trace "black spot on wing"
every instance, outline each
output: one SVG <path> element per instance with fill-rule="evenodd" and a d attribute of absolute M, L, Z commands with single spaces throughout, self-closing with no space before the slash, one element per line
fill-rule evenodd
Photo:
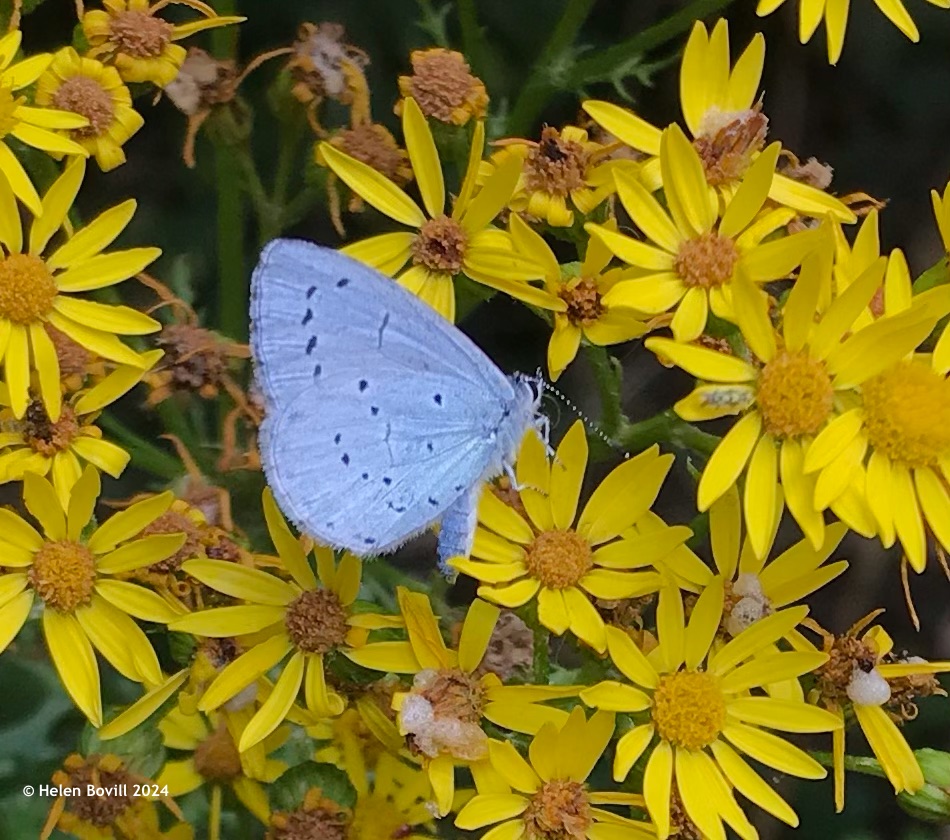
<path fill-rule="evenodd" d="M 336 288 L 343 288 L 347 286 L 350 282 L 349 278 L 344 277 L 338 280 L 336 284 Z"/>
<path fill-rule="evenodd" d="M 322 364 L 315 364 L 313 374 L 314 378 L 319 377 L 322 373 Z"/>
<path fill-rule="evenodd" d="M 392 481 L 392 477 L 384 476 L 382 480 L 385 485 L 387 486 L 391 485 Z"/>
<path fill-rule="evenodd" d="M 310 337 L 306 346 L 306 352 L 309 356 L 313 351 L 317 344 L 317 339 L 316 334 Z"/>
<path fill-rule="evenodd" d="M 334 436 L 334 442 L 335 444 L 339 444 L 341 440 L 341 435 L 342 434 L 338 433 Z"/>
<path fill-rule="evenodd" d="M 371 406 L 371 413 L 373 416 L 377 416 L 379 412 L 379 408 L 376 406 Z"/>
<path fill-rule="evenodd" d="M 307 300 L 313 296 L 316 291 L 317 287 L 316 285 L 311 285 L 308 289 L 306 293 Z"/>
<path fill-rule="evenodd" d="M 302 319 L 301 323 L 304 325 L 308 324 L 313 318 L 313 313 L 312 309 L 308 307 L 305 314 Z"/>
<path fill-rule="evenodd" d="M 364 379 L 361 379 L 358 384 L 359 390 L 360 392 L 364 392 L 368 387 L 368 381 Z"/>
<path fill-rule="evenodd" d="M 433 397 L 435 403 L 440 406 L 443 404 L 443 398 L 441 394 L 440 393 L 436 393 Z"/>
<path fill-rule="evenodd" d="M 381 324 L 378 330 L 378 349 L 382 348 L 383 333 L 388 325 L 390 319 L 390 315 L 387 311 L 384 316 Z"/>
<path fill-rule="evenodd" d="M 432 452 L 434 451 L 434 447 L 432 442 L 430 441 L 426 443 L 427 451 L 431 453 Z"/>
<path fill-rule="evenodd" d="M 433 506 L 438 506 L 439 504 L 438 500 L 432 497 L 428 497 L 428 503 Z"/>
<path fill-rule="evenodd" d="M 341 459 L 342 463 L 345 465 L 349 465 L 350 461 L 350 457 L 349 457 L 348 453 L 344 453 Z"/>

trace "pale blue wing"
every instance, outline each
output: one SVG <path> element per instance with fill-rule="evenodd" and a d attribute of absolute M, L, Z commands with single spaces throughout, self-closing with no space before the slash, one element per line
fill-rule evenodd
<path fill-rule="evenodd" d="M 523 406 L 525 397 L 465 335 L 391 280 L 339 253 L 298 241 L 278 240 L 266 248 L 252 283 L 252 341 L 257 372 L 267 403 L 261 445 L 263 464 L 279 505 L 301 529 L 324 541 L 363 554 L 390 551 L 435 520 L 491 468 L 496 469 L 521 429 L 510 428 L 531 419 L 531 411 Z"/>

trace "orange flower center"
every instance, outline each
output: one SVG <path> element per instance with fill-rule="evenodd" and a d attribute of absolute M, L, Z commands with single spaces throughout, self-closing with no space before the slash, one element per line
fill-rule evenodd
<path fill-rule="evenodd" d="M 702 134 L 696 138 L 693 144 L 701 159 L 709 184 L 715 187 L 740 180 L 750 166 L 754 154 L 764 147 L 769 120 L 761 111 L 761 105 L 757 104 L 752 108 L 736 113 L 724 113 L 712 108 L 704 117 Z"/>
<path fill-rule="evenodd" d="M 24 418 L 23 433 L 27 443 L 34 451 L 50 458 L 58 452 L 68 449 L 80 431 L 80 425 L 72 408 L 63 404 L 59 420 L 55 422 L 51 421 L 42 402 L 33 399 L 28 406 Z"/>
<path fill-rule="evenodd" d="M 120 12 L 113 17 L 110 27 L 110 38 L 120 52 L 141 59 L 155 58 L 160 56 L 171 39 L 174 31 L 173 26 L 166 21 L 145 12 L 129 10 Z"/>
<path fill-rule="evenodd" d="M 575 284 L 566 286 L 560 290 L 560 296 L 567 304 L 567 316 L 571 324 L 575 326 L 586 326 L 595 322 L 607 311 L 601 302 L 601 297 L 595 280 L 587 277 L 582 277 Z"/>
<path fill-rule="evenodd" d="M 51 104 L 54 108 L 73 112 L 86 117 L 90 126 L 74 130 L 76 135 L 82 137 L 97 137 L 105 133 L 112 125 L 115 114 L 115 108 L 112 98 L 99 82 L 86 76 L 79 75 L 68 79 L 61 84 L 52 97 Z"/>
<path fill-rule="evenodd" d="M 576 781 L 564 779 L 555 779 L 545 782 L 532 796 L 528 806 L 522 815 L 526 840 L 584 840 L 586 833 L 592 822 L 592 815 L 590 801 L 584 784 Z"/>
<path fill-rule="evenodd" d="M 690 750 L 699 750 L 714 742 L 718 737 L 725 723 L 726 709 L 718 678 L 710 673 L 695 671 L 681 671 L 662 676 L 653 698 L 652 717 L 660 737 L 674 745 Z"/>
<path fill-rule="evenodd" d="M 6 136 L 20 121 L 15 114 L 16 109 L 25 102 L 25 97 L 19 97 L 15 96 L 11 88 L 4 87 L 0 87 L 0 139 Z"/>
<path fill-rule="evenodd" d="M 415 100 L 425 115 L 447 123 L 462 125 L 472 116 L 480 117 L 484 115 L 488 99 L 484 85 L 478 78 L 472 75 L 468 64 L 461 53 L 443 49 L 435 48 L 412 53 L 411 60 L 414 75 L 400 80 L 400 89 Z"/>
<path fill-rule="evenodd" d="M 530 192 L 538 191 L 556 195 L 566 196 L 572 191 L 586 186 L 585 176 L 589 160 L 589 156 L 582 145 L 577 142 L 563 139 L 557 129 L 549 126 L 543 129 L 540 142 L 529 151 L 524 168 L 525 187 Z"/>
<path fill-rule="evenodd" d="M 95 557 L 85 545 L 71 541 L 45 542 L 36 553 L 28 574 L 29 583 L 47 606 L 61 613 L 71 613 L 90 602 L 96 579 Z"/>
<path fill-rule="evenodd" d="M 935 466 L 940 459 L 950 455 L 950 381 L 920 361 L 904 361 L 866 382 L 862 387 L 866 432 L 871 445 L 891 459 L 910 467 Z"/>
<path fill-rule="evenodd" d="M 298 649 L 306 653 L 324 654 L 344 643 L 348 630 L 347 613 L 336 594 L 326 589 L 315 589 L 304 592 L 288 606 L 285 618 L 285 624 L 292 640 Z"/>
<path fill-rule="evenodd" d="M 128 772 L 119 758 L 113 755 L 82 757 L 74 755 L 68 758 L 64 765 L 68 772 L 57 771 L 52 781 L 59 786 L 77 789 L 82 793 L 68 798 L 67 810 L 83 821 L 101 830 L 111 827 L 135 801 L 131 794 L 133 784 L 142 780 Z M 109 788 L 113 791 L 106 795 L 87 794 L 88 786 Z M 122 784 L 126 785 L 126 794 L 114 793 L 123 790 Z"/>
<path fill-rule="evenodd" d="M 811 358 L 807 352 L 800 351 L 793 353 L 781 351 L 759 371 L 756 399 L 766 431 L 775 437 L 788 438 L 816 434 L 829 418 L 833 407 L 834 393 L 831 379 L 822 361 Z"/>
<path fill-rule="evenodd" d="M 172 555 L 149 566 L 148 571 L 159 574 L 175 573 L 185 561 L 205 555 L 202 539 L 202 530 L 196 517 L 190 517 L 184 510 L 172 508 L 159 516 L 141 531 L 140 537 L 164 534 L 184 534 L 186 538 L 181 548 Z M 181 502 L 176 502 L 176 507 Z"/>
<path fill-rule="evenodd" d="M 218 782 L 229 782 L 241 776 L 243 772 L 239 753 L 233 739 L 226 726 L 222 723 L 195 748 L 193 758 L 195 768 L 200 775 L 209 781 Z"/>
<path fill-rule="evenodd" d="M 44 318 L 51 310 L 58 292 L 57 286 L 53 277 L 43 260 L 36 256 L 25 254 L 12 254 L 0 259 L 0 316 L 18 324 L 29 324 Z"/>
<path fill-rule="evenodd" d="M 424 222 L 411 247 L 413 262 L 422 265 L 435 272 L 458 274 L 461 270 L 468 241 L 468 237 L 457 221 L 445 215 Z"/>
<path fill-rule="evenodd" d="M 527 548 L 526 565 L 530 574 L 545 586 L 552 589 L 566 589 L 576 585 L 579 581 L 593 566 L 593 552 L 587 541 L 571 530 L 552 530 L 541 532 Z"/>
<path fill-rule="evenodd" d="M 720 236 L 715 230 L 682 242 L 674 262 L 674 269 L 688 287 L 700 287 L 706 289 L 723 286 L 731 280 L 740 254 L 732 238 Z"/>

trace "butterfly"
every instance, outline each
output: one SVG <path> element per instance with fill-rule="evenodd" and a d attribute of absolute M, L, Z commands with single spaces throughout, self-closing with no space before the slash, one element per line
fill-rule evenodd
<path fill-rule="evenodd" d="M 329 545 L 363 556 L 390 552 L 440 519 L 439 556 L 444 569 L 448 558 L 469 553 L 475 529 L 478 500 L 483 483 L 511 468 L 525 432 L 544 423 L 538 412 L 541 391 L 535 378 L 517 374 L 508 378 L 467 336 L 395 281 L 337 251 L 299 240 L 277 239 L 265 246 L 251 283 L 251 341 L 256 377 L 266 403 L 260 438 L 261 457 L 267 480 L 281 509 L 300 530 Z"/>

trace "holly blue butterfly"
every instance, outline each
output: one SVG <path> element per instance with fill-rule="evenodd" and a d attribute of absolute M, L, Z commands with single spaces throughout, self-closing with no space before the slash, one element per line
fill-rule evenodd
<path fill-rule="evenodd" d="M 536 424 L 540 393 L 535 379 L 521 375 L 506 377 L 468 337 L 396 282 L 337 251 L 299 240 L 279 239 L 265 246 L 251 282 L 251 341 L 257 380 L 264 394 L 266 415 L 261 430 L 261 455 L 266 477 L 281 508 L 299 529 L 325 543 L 361 555 L 388 553 L 441 518 L 438 552 L 443 565 L 449 557 L 468 554 L 474 534 L 478 499 L 483 482 L 511 468 L 524 433 Z"/>

